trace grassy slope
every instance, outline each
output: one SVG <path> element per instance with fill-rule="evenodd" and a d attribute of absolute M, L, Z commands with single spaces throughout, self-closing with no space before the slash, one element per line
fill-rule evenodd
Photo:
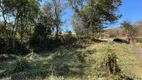
<path fill-rule="evenodd" d="M 114 50 L 119 60 L 118 63 L 120 67 L 124 73 L 130 76 L 134 76 L 142 78 L 142 60 L 137 56 L 136 55 L 134 51 L 132 50 L 131 45 L 121 44 L 110 44 L 112 45 L 106 44 L 97 44 L 99 45 L 95 45 L 89 46 L 92 48 L 97 47 L 95 48 L 100 48 L 109 47 L 109 48 Z M 142 59 L 142 56 L 141 57 Z"/>
<path fill-rule="evenodd" d="M 81 79 L 88 80 L 95 80 L 98 78 L 93 75 L 96 74 L 94 68 L 96 62 L 94 62 L 92 61 L 103 62 L 100 60 L 104 58 L 101 56 L 105 54 L 105 52 L 111 52 L 113 51 L 117 55 L 118 59 L 117 61 L 119 66 L 123 73 L 127 75 L 128 76 L 135 78 L 138 77 L 138 78 L 142 78 L 142 60 L 139 59 L 132 50 L 130 45 L 113 43 L 97 43 L 90 45 L 90 46 L 83 49 L 70 48 L 69 50 L 64 47 L 61 47 L 51 52 L 46 52 L 39 55 L 36 55 L 36 57 L 26 56 L 25 58 L 30 62 L 31 66 L 32 64 L 37 66 L 37 65 L 39 66 L 34 69 L 26 70 L 28 73 L 36 71 L 41 70 L 36 68 L 43 67 L 42 69 L 44 70 L 48 73 L 65 73 L 68 71 L 62 72 L 59 71 L 63 71 L 65 70 L 61 68 L 61 70 L 57 71 L 59 69 L 56 67 L 62 67 L 62 65 L 68 65 L 69 67 L 70 73 L 69 73 L 64 77 L 68 78 L 65 80 L 83 80 Z M 44 77 L 45 80 L 63 80 L 63 77 L 58 77 L 51 75 L 53 76 L 48 77 Z M 84 61 L 86 61 L 88 67 L 86 68 L 82 67 L 87 65 L 85 65 L 84 66 Z M 18 72 L 14 73 L 17 77 L 18 76 L 20 75 L 18 74 L 22 72 Z M 93 54 L 88 54 L 88 51 L 93 51 Z M 104 51 L 107 49 L 111 49 L 112 51 Z M 87 57 L 85 57 L 79 56 L 83 54 Z M 1 73 L 4 70 L 0 70 Z M 13 74 L 12 75 L 9 76 L 13 76 Z M 75 74 L 76 76 L 73 75 Z M 5 67 L 4 65 L 3 67 Z M 68 69 L 67 67 L 66 69 Z M 24 70 L 23 72 L 25 72 Z"/>

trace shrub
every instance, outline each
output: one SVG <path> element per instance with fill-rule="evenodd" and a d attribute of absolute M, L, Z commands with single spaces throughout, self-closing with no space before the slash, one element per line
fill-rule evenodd
<path fill-rule="evenodd" d="M 28 69 L 31 69 L 32 68 L 30 64 L 26 59 L 22 58 L 17 60 L 16 61 L 14 65 L 13 73 L 16 72 L 24 71 Z"/>
<path fill-rule="evenodd" d="M 127 80 L 131 80 L 131 77 L 128 76 L 124 74 L 118 64 L 119 59 L 118 59 L 116 54 L 113 49 L 108 46 L 103 46 L 102 48 L 102 46 L 95 51 L 97 52 L 93 54 L 86 58 L 87 64 L 87 66 L 85 70 L 86 76 L 90 76 L 92 79 L 95 75 L 96 79 L 102 78 L 109 79 L 121 80 L 123 79 Z"/>
<path fill-rule="evenodd" d="M 31 67 L 29 63 L 26 59 L 21 58 L 19 59 L 18 59 L 12 64 L 3 72 L 1 76 L 9 75 L 17 72 L 23 71 L 30 68 L 31 70 Z"/>
<path fill-rule="evenodd" d="M 28 72 L 28 75 L 33 75 L 31 76 L 37 75 L 41 75 L 39 74 L 45 75 L 45 71 L 46 72 L 44 68 L 39 64 L 35 64 L 28 61 L 28 60 L 24 58 L 20 58 L 18 59 L 8 66 L 6 70 L 5 68 L 5 72 L 4 70 L 0 76 L 1 76 L 1 77 L 9 75 L 14 75 L 12 76 L 16 75 L 20 75 L 22 73 L 24 75 L 26 75 Z"/>
<path fill-rule="evenodd" d="M 93 66 L 90 68 L 93 68 L 89 71 L 89 75 L 92 74 L 90 75 L 95 75 L 99 77 L 104 77 L 105 76 L 106 77 L 110 75 L 117 75 L 115 74 L 120 73 L 120 69 L 117 63 L 117 58 L 115 54 L 112 50 L 106 49 L 102 49 L 100 50 L 94 55 L 90 57 L 95 57 L 95 59 L 91 58 L 89 58 L 89 62 L 87 63 L 91 63 L 88 65 Z M 95 63 L 92 63 L 93 62 Z"/>
<path fill-rule="evenodd" d="M 137 38 L 137 42 L 142 43 L 142 38 Z"/>

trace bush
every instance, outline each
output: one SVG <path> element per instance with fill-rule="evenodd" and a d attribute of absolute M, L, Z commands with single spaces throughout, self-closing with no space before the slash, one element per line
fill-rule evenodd
<path fill-rule="evenodd" d="M 1 39 L 0 41 L 0 54 L 5 54 L 5 53 L 9 54 L 20 55 L 25 55 L 29 53 L 29 49 L 27 49 L 26 45 L 19 42 L 18 41 L 17 39 L 15 42 L 15 47 L 13 50 L 12 46 L 12 42 L 9 43 L 9 45 L 8 47 L 5 43 L 7 42 L 1 42 Z M 10 41 L 12 41 L 11 37 L 9 40 Z"/>
<path fill-rule="evenodd" d="M 112 50 L 106 49 L 102 49 L 100 50 L 95 54 L 91 56 L 90 56 L 89 60 L 88 61 L 89 65 L 92 66 L 91 70 L 88 72 L 90 76 L 91 75 L 96 75 L 98 77 L 105 77 L 103 76 L 107 77 L 111 75 L 115 75 L 119 73 L 120 73 L 120 69 L 117 63 L 117 58 L 115 54 Z M 95 59 L 91 58 L 91 57 L 95 57 Z M 92 63 L 93 62 L 95 63 Z"/>
<path fill-rule="evenodd" d="M 32 67 L 28 61 L 26 59 L 22 58 L 17 60 L 16 61 L 14 65 L 15 66 L 13 70 L 13 72 L 19 72 L 24 71 L 28 69 L 31 69 Z"/>
<path fill-rule="evenodd" d="M 42 68 L 40 64 L 34 64 L 28 61 L 28 60 L 24 58 L 20 58 L 18 59 L 11 64 L 1 73 L 0 77 L 8 76 L 9 75 L 14 75 L 12 76 L 16 75 L 20 75 L 22 72 L 23 75 L 27 75 L 28 72 L 28 75 L 33 75 L 31 76 L 36 75 L 41 75 L 39 74 L 45 75 L 45 71 L 46 72 L 44 68 Z"/>
<path fill-rule="evenodd" d="M 18 59 L 12 64 L 3 72 L 1 76 L 9 75 L 14 73 L 23 71 L 29 69 L 31 69 L 31 65 L 29 63 L 26 59 L 21 58 L 19 59 Z"/>
<path fill-rule="evenodd" d="M 142 38 L 137 38 L 137 42 L 142 43 Z"/>
<path fill-rule="evenodd" d="M 86 61 L 88 67 L 86 67 L 85 72 L 86 70 L 85 74 L 86 72 L 86 76 L 90 76 L 92 79 L 95 75 L 96 80 L 100 78 L 105 78 L 106 80 L 109 79 L 120 80 L 124 79 L 127 80 L 131 80 L 131 77 L 128 76 L 124 74 L 118 64 L 119 59 L 118 59 L 116 54 L 115 53 L 113 49 L 108 46 L 103 46 L 102 48 L 102 46 L 96 50 L 96 53 L 91 55 L 86 58 L 87 63 Z"/>

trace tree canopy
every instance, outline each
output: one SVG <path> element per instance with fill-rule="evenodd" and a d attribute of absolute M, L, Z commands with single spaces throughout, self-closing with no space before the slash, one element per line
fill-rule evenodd
<path fill-rule="evenodd" d="M 19 46 L 17 45 L 18 43 L 22 46 L 20 47 L 24 46 L 29 47 L 33 43 L 37 45 L 43 46 L 44 45 L 45 47 L 51 45 L 48 43 L 53 42 L 58 39 L 59 43 L 66 42 L 68 42 L 63 40 L 68 40 L 64 38 L 61 29 L 64 24 L 65 24 L 64 15 L 66 10 L 71 10 L 75 13 L 72 16 L 72 25 L 76 34 L 80 36 L 94 37 L 97 38 L 102 31 L 106 28 L 108 24 L 111 24 L 118 20 L 121 16 L 118 12 L 119 10 L 119 6 L 121 6 L 121 0 L 70 0 L 65 1 L 59 0 L 52 0 L 46 1 L 43 5 L 39 5 L 41 4 L 41 0 L 21 0 L 23 1 L 17 0 L 0 0 L 0 10 L 2 15 L 1 17 L 3 21 L 1 21 L 3 24 L 0 29 L 1 32 L 0 32 L 7 44 L 6 48 L 7 47 L 9 46 L 14 52 Z"/>
<path fill-rule="evenodd" d="M 77 20 L 73 20 L 73 24 L 76 25 L 75 28 L 78 24 L 79 25 L 78 28 L 79 26 L 82 30 L 84 28 L 86 34 L 87 32 L 87 35 L 91 33 L 98 33 L 104 29 L 105 27 L 106 29 L 107 24 L 112 23 L 113 23 L 121 17 L 121 15 L 116 13 L 118 11 L 119 7 L 121 4 L 122 3 L 121 0 L 106 0 L 108 1 L 104 0 L 77 0 L 73 1 L 71 0 L 69 1 L 71 6 L 74 10 L 75 11 L 74 18 L 72 18 Z M 79 24 L 75 21 L 80 21 Z"/>

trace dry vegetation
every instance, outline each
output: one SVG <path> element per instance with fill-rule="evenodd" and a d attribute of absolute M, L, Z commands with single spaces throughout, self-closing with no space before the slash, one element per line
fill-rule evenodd
<path fill-rule="evenodd" d="M 26 80 L 30 79 L 35 80 L 83 80 L 100 80 L 98 79 L 105 80 L 111 80 L 109 79 L 116 80 L 141 80 L 142 76 L 142 64 L 141 60 L 137 57 L 133 50 L 132 51 L 131 45 L 122 44 L 114 43 L 108 43 L 104 42 L 102 43 L 95 43 L 85 48 L 73 48 L 67 49 L 63 46 L 59 48 L 53 50 L 53 51 L 41 53 L 42 54 L 31 53 L 25 56 L 23 56 L 17 59 L 1 61 L 0 72 L 2 78 L 0 79 L 6 79 L 19 80 L 17 79 Z"/>

